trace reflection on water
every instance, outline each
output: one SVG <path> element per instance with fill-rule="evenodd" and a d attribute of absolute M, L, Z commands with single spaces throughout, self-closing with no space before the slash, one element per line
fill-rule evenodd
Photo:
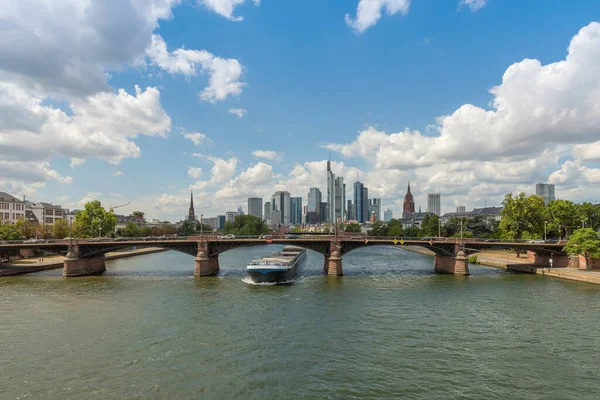
<path fill-rule="evenodd" d="M 504 399 L 596 399 L 599 391 L 597 316 L 600 309 L 600 287 L 531 275 L 510 274 L 500 270 L 471 265 L 471 277 L 458 277 L 433 274 L 432 258 L 392 248 L 369 248 L 351 252 L 343 258 L 344 277 L 323 277 L 323 256 L 310 252 L 300 271 L 300 277 L 293 285 L 261 286 L 246 284 L 245 264 L 278 249 L 276 245 L 232 250 L 220 256 L 221 274 L 217 277 L 193 279 L 194 258 L 181 253 L 169 252 L 107 262 L 107 271 L 103 276 L 63 280 L 60 270 L 0 280 L 0 398 L 89 399 L 123 398 L 282 399 L 395 399 L 400 398 L 423 399 L 487 398 Z"/>

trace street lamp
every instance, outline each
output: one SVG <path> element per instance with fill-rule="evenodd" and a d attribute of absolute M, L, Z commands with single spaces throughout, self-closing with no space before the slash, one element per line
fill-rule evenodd
<path fill-rule="evenodd" d="M 544 239 L 546 242 L 547 238 L 547 231 L 546 227 L 547 225 L 547 221 L 544 221 Z"/>
<path fill-rule="evenodd" d="M 102 228 L 100 225 L 98 229 L 99 229 L 99 237 L 98 235 L 99 239 L 101 236 L 101 232 Z"/>
<path fill-rule="evenodd" d="M 461 251 L 463 247 L 463 218 L 461 215 Z"/>
<path fill-rule="evenodd" d="M 200 237 L 201 243 L 203 239 L 203 214 L 201 214 L 200 223 L 201 227 Z"/>

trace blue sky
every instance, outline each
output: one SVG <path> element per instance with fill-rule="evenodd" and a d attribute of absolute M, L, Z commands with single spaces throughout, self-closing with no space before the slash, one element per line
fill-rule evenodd
<path fill-rule="evenodd" d="M 523 190 L 531 193 L 536 182 L 555 182 L 559 197 L 598 202 L 600 135 L 600 81 L 586 72 L 600 68 L 599 2 L 590 0 L 577 1 L 577 7 L 566 1 L 467 0 L 445 1 L 421 0 L 260 1 L 226 0 L 139 0 L 95 2 L 86 7 L 73 0 L 46 2 L 37 14 L 28 13 L 28 0 L 0 11 L 0 31 L 9 39 L 0 48 L 5 57 L 0 60 L 0 153 L 6 157 L 0 168 L 0 190 L 75 208 L 95 197 L 107 204 L 131 203 L 123 213 L 141 209 L 154 218 L 179 220 L 186 212 L 190 189 L 196 192 L 198 211 L 210 216 L 236 209 L 249 196 L 267 197 L 279 188 L 305 198 L 309 186 L 326 187 L 324 163 L 331 153 L 336 173 L 345 176 L 349 188 L 358 172 L 374 195 L 383 198 L 383 206 L 400 214 L 402 198 L 409 178 L 418 204 L 425 206 L 426 192 L 442 193 L 443 211 L 451 211 L 459 203 L 471 207 L 500 203 L 504 193 Z M 571 41 L 573 57 L 565 62 Z"/>

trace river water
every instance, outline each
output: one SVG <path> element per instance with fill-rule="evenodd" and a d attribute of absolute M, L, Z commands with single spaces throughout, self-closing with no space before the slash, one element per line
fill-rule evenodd
<path fill-rule="evenodd" d="M 175 251 L 107 262 L 107 271 L 103 276 L 63 280 L 57 271 L 0 279 L 0 399 L 400 399 L 600 399 L 600 286 L 536 276 L 508 273 L 502 270 L 473 266 L 469 278 L 433 274 L 432 258 L 386 247 L 356 250 L 344 257 L 344 278 L 322 276 L 323 256 L 310 252 L 297 282 L 287 286 L 259 286 L 245 283 L 244 265 L 252 259 L 273 252 L 275 246 L 233 250 L 220 256 L 221 274 L 217 278 L 193 279 L 193 258 Z"/>

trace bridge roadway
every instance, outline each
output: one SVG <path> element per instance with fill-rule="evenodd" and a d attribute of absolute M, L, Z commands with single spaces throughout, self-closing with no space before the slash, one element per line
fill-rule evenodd
<path fill-rule="evenodd" d="M 235 248 L 271 244 L 292 245 L 315 251 L 324 256 L 324 272 L 329 275 L 343 275 L 342 256 L 356 249 L 371 246 L 417 246 L 426 248 L 434 253 L 434 268 L 436 272 L 460 275 L 468 275 L 468 254 L 487 249 L 516 249 L 527 252 L 531 263 L 535 265 L 548 266 L 551 258 L 555 267 L 567 267 L 569 257 L 562 251 L 566 242 L 550 243 L 533 243 L 526 241 L 512 241 L 506 242 L 491 240 L 448 238 L 412 238 L 366 237 L 351 236 L 347 235 L 301 235 L 296 238 L 274 237 L 266 239 L 257 237 L 249 237 L 226 239 L 213 235 L 193 236 L 184 238 L 162 239 L 133 238 L 129 240 L 95 239 L 52 240 L 44 243 L 0 242 L 0 254 L 13 250 L 32 249 L 67 255 L 64 263 L 63 276 L 67 277 L 99 274 L 105 271 L 104 254 L 130 247 L 158 247 L 182 252 L 195 257 L 194 276 L 212 276 L 217 274 L 219 270 L 218 256 L 222 253 Z"/>

